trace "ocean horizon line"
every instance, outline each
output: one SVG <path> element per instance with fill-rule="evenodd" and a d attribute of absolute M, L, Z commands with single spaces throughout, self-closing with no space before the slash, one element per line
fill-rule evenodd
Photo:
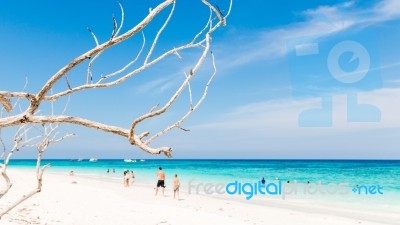
<path fill-rule="evenodd" d="M 350 158 L 346 159 L 323 159 L 325 158 L 318 159 L 314 159 L 302 158 L 298 159 L 288 158 L 281 158 L 277 159 L 271 158 L 256 159 L 252 158 L 245 158 L 241 159 L 237 158 L 162 158 L 158 159 L 154 158 L 101 158 L 91 157 L 100 160 L 123 160 L 127 159 L 146 160 L 169 161 L 190 160 L 195 161 L 200 160 L 217 161 L 221 160 L 232 161 L 244 161 L 242 160 L 251 161 L 400 161 L 400 157 L 399 159 L 354 159 Z M 82 157 L 84 158 L 44 158 L 41 160 L 77 160 L 79 159 L 88 160 L 92 158 L 88 158 Z M 37 158 L 14 158 L 16 159 L 11 159 L 11 161 L 16 160 L 37 160 Z"/>

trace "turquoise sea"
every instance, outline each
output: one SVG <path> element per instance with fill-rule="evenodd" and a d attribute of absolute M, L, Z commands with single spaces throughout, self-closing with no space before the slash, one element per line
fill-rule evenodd
<path fill-rule="evenodd" d="M 123 175 L 123 171 L 127 169 L 135 171 L 137 184 L 155 185 L 157 179 L 156 174 L 159 167 L 162 167 L 166 174 L 166 181 L 167 185 L 171 183 L 174 174 L 178 174 L 183 187 L 188 187 L 190 180 L 195 179 L 195 183 L 227 183 L 237 181 L 244 183 L 247 182 L 253 183 L 259 181 L 264 177 L 267 182 L 275 182 L 279 180 L 283 182 L 287 181 L 305 183 L 309 182 L 316 183 L 320 182 L 324 184 L 333 183 L 348 183 L 350 187 L 358 186 L 363 186 L 380 185 L 384 191 L 384 196 L 374 199 L 389 201 L 393 203 L 400 203 L 400 160 L 185 160 L 171 159 L 157 160 L 151 159 L 141 160 L 137 159 L 136 162 L 126 162 L 122 159 L 100 159 L 96 162 L 91 162 L 87 159 L 82 161 L 74 160 L 55 160 L 43 160 L 42 165 L 50 163 L 52 167 L 45 172 L 50 173 L 63 173 L 67 175 L 71 170 L 78 176 L 84 176 L 88 177 L 112 180 L 116 182 L 121 182 Z M 10 168 L 34 168 L 36 160 L 12 160 L 10 164 Z"/>

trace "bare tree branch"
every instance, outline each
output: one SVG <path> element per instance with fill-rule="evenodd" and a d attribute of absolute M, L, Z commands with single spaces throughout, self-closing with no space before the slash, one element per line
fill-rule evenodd
<path fill-rule="evenodd" d="M 202 30 L 197 34 L 196 35 L 191 42 L 192 44 L 196 42 L 199 37 L 204 33 L 207 28 L 209 28 L 213 13 L 211 12 L 213 12 L 211 8 L 210 7 L 210 12 L 209 19 L 208 19 L 206 24 Z"/>
<path fill-rule="evenodd" d="M 55 132 L 59 125 L 54 126 L 50 124 L 46 126 L 43 126 L 43 131 L 39 131 L 40 135 L 28 137 L 28 133 L 33 127 L 36 130 L 38 130 L 34 125 L 27 127 L 31 124 L 24 124 L 19 127 L 14 136 L 14 145 L 4 160 L 4 164 L 0 165 L 1 171 L 1 175 L 6 183 L 5 187 L 0 190 L 0 198 L 6 195 L 11 188 L 12 184 L 11 180 L 7 173 L 7 170 L 10 160 L 14 153 L 24 148 L 35 147 L 38 149 L 38 166 L 40 166 L 40 162 L 42 155 L 49 144 L 60 142 L 66 138 L 73 136 L 74 135 L 68 134 L 61 138 L 56 139 L 57 133 Z M 9 209 L 5 210 L 4 213 L 8 212 L 10 210 L 14 207 L 20 203 L 11 205 Z M 51 106 L 51 114 L 54 115 L 54 104 L 52 101 Z M 70 97 L 69 97 L 62 114 L 64 114 L 68 105 Z M 14 108 L 16 107 L 20 99 L 17 100 L 13 107 Z M 23 89 L 25 89 L 28 83 L 26 78 L 26 82 Z M 42 138 L 42 141 L 38 143 L 34 143 L 41 138 Z M 5 155 L 7 149 L 4 149 L 3 155 Z M 39 173 L 36 174 L 39 180 Z M 35 115 L 40 111 L 39 109 Z M 3 212 L 0 212 L 1 216 Z M 30 196 L 29 194 L 26 196 Z M 49 91 L 52 92 L 52 90 Z"/>
<path fill-rule="evenodd" d="M 172 125 L 157 133 L 151 137 L 146 141 L 145 142 L 146 145 L 148 145 L 157 138 L 161 136 L 171 130 L 175 128 L 178 128 L 185 131 L 189 131 L 191 130 L 181 128 L 180 125 L 198 108 L 204 100 L 205 99 L 208 92 L 208 89 L 215 76 L 217 72 L 217 68 L 216 67 L 214 54 L 211 51 L 212 58 L 212 62 L 214 70 L 214 71 L 212 75 L 208 81 L 203 92 L 203 94 L 199 100 L 193 108 L 192 103 L 192 98 L 190 86 L 188 86 L 188 88 L 190 95 L 190 107 L 188 112 L 179 120 Z"/>
<path fill-rule="evenodd" d="M 65 77 L 67 85 L 69 90 L 72 90 L 69 80 L 67 74 Z"/>
<path fill-rule="evenodd" d="M 20 204 L 30 198 L 34 195 L 42 191 L 42 180 L 43 174 L 46 168 L 50 167 L 50 164 L 46 164 L 48 165 L 43 166 L 38 173 L 39 174 L 37 178 L 37 186 L 35 189 L 28 193 L 24 195 L 18 200 L 13 203 L 8 207 L 4 210 L 0 212 L 0 219 L 6 214 Z"/>
<path fill-rule="evenodd" d="M 149 68 L 168 56 L 185 49 L 187 49 L 201 46 L 201 44 L 206 40 L 201 40 L 203 41 L 193 44 L 187 44 L 183 46 L 172 49 L 164 53 L 157 58 L 150 62 L 146 64 L 139 67 L 133 71 L 128 73 L 122 77 L 114 81 L 106 83 L 88 84 L 84 85 L 74 88 L 71 90 L 69 90 L 52 95 L 53 96 L 44 97 L 43 101 L 44 100 L 52 101 L 64 96 L 80 91 L 88 89 L 99 88 L 106 88 L 117 85 L 123 82 L 137 74 L 148 68 Z"/>
<path fill-rule="evenodd" d="M 31 139 L 24 138 L 26 134 L 30 129 L 30 128 L 26 129 L 26 125 L 24 125 L 19 127 L 15 135 L 14 136 L 14 145 L 13 147 L 10 151 L 7 156 L 4 160 L 4 164 L 0 165 L 1 169 L 1 174 L 6 183 L 6 185 L 0 192 L 0 198 L 1 198 L 8 193 L 12 186 L 11 180 L 8 175 L 7 173 L 7 169 L 10 159 L 16 150 L 17 151 L 18 151 L 22 148 L 27 146 L 32 141 L 36 139 L 34 138 L 29 138 Z"/>
<path fill-rule="evenodd" d="M 206 45 L 205 49 L 202 54 L 202 55 L 197 63 L 194 67 L 194 68 L 190 70 L 189 74 L 185 80 L 175 93 L 167 103 L 161 109 L 151 112 L 148 113 L 139 117 L 133 121 L 131 125 L 129 139 L 131 143 L 135 143 L 133 137 L 135 133 L 135 128 L 137 124 L 145 120 L 146 119 L 159 115 L 163 113 L 172 106 L 172 105 L 177 99 L 180 95 L 189 82 L 191 80 L 202 64 L 206 57 L 206 54 L 209 49 L 210 43 L 210 36 L 208 33 L 206 36 Z"/>
<path fill-rule="evenodd" d="M 102 76 L 100 80 L 96 83 L 99 84 L 104 80 L 119 74 L 123 72 L 138 60 L 141 54 L 142 53 L 145 46 L 146 41 L 144 33 L 142 32 L 143 41 L 142 46 L 140 50 L 134 59 L 122 68 L 119 70 L 109 74 Z"/>
<path fill-rule="evenodd" d="M 172 8 L 168 16 L 163 25 L 159 30 L 156 35 L 149 51 L 144 62 L 144 65 L 146 65 L 153 52 L 154 49 L 158 41 L 159 37 L 164 30 L 171 18 L 175 8 L 175 2 L 174 0 L 172 7 Z"/>
<path fill-rule="evenodd" d="M 0 91 L 0 96 L 4 98 L 24 98 L 28 99 L 28 100 L 33 98 L 35 97 L 34 94 L 25 92 L 18 92 L 4 91 Z"/>
<path fill-rule="evenodd" d="M 47 148 L 51 144 L 57 143 L 67 138 L 75 136 L 74 134 L 67 134 L 60 138 L 56 138 L 57 134 L 56 129 L 57 131 L 58 126 L 52 126 L 50 125 L 44 126 L 43 133 L 38 136 L 24 140 L 22 137 L 26 135 L 30 128 L 26 129 L 25 124 L 19 128 L 14 138 L 14 146 L 8 155 L 4 162 L 4 165 L 1 165 L 1 174 L 6 182 L 6 187 L 0 191 L 0 198 L 7 194 L 12 185 L 11 181 L 6 171 L 10 159 L 14 152 L 24 147 L 36 147 L 38 152 L 36 166 L 36 171 L 37 187 L 30 192 L 24 195 L 18 200 L 0 212 L 0 218 L 14 208 L 37 193 L 41 191 L 43 174 L 45 169 L 51 165 L 49 163 L 41 168 L 41 161 L 44 153 Z M 36 140 L 39 138 L 43 138 L 40 142 L 32 144 L 30 143 L 34 140 Z"/>
<path fill-rule="evenodd" d="M 120 32 L 121 28 L 122 29 L 124 21 L 124 17 L 125 17 L 124 13 L 124 9 L 121 3 L 119 1 L 118 3 L 120 7 L 121 13 L 121 20 L 120 25 L 116 32 L 115 36 L 117 36 Z"/>
<path fill-rule="evenodd" d="M 189 99 L 190 103 L 189 108 L 191 111 L 193 107 L 193 100 L 191 88 L 190 81 L 188 84 Z M 185 73 L 187 72 L 184 72 L 186 78 L 189 76 Z"/>
<path fill-rule="evenodd" d="M 88 27 L 87 28 L 87 29 L 93 38 L 96 44 L 96 46 L 99 46 L 99 43 L 97 38 L 93 31 Z"/>
<path fill-rule="evenodd" d="M 113 23 L 113 29 L 110 39 L 111 41 L 116 35 L 116 33 L 118 28 L 116 27 L 118 27 L 117 22 L 114 16 L 112 17 Z"/>
<path fill-rule="evenodd" d="M 28 123 L 36 124 L 51 123 L 65 123 L 76 124 L 88 127 L 93 128 L 127 137 L 130 143 L 137 146 L 143 150 L 152 154 L 157 154 L 163 152 L 170 156 L 169 147 L 153 148 L 143 143 L 141 138 L 135 134 L 135 127 L 141 122 L 145 120 L 165 113 L 175 102 L 189 83 L 204 61 L 210 48 L 211 34 L 220 26 L 225 24 L 226 17 L 222 17 L 218 11 L 210 4 L 206 1 L 202 0 L 221 20 L 213 26 L 210 20 L 207 24 L 210 28 L 205 35 L 205 38 L 195 43 L 189 43 L 165 52 L 158 57 L 149 62 L 146 62 L 150 57 L 158 38 L 168 23 L 174 9 L 175 1 L 168 0 L 150 11 L 149 15 L 136 26 L 124 34 L 96 47 L 84 54 L 74 60 L 54 75 L 34 97 L 30 99 L 31 103 L 27 111 L 23 113 L 5 118 L 0 118 L 0 126 L 13 126 Z M 150 112 L 135 119 L 132 123 L 129 130 L 122 128 L 104 124 L 95 121 L 91 121 L 83 118 L 67 116 L 37 116 L 31 114 L 36 111 L 42 101 L 49 100 L 47 101 L 56 100 L 63 96 L 71 94 L 82 90 L 96 88 L 107 88 L 121 83 L 147 68 L 162 60 L 167 56 L 178 52 L 185 49 L 200 47 L 204 48 L 202 54 L 197 62 L 188 74 L 186 78 L 175 93 L 165 105 L 161 108 Z M 107 83 L 92 83 L 76 87 L 50 96 L 46 96 L 52 86 L 71 69 L 93 55 L 92 62 L 104 51 L 108 48 L 132 36 L 143 29 L 159 12 L 171 4 L 173 4 L 171 11 L 163 25 L 157 33 L 156 37 L 147 55 L 143 65 L 115 80 Z M 179 123 L 173 127 L 179 126 L 180 122 Z"/>
<path fill-rule="evenodd" d="M 12 111 L 12 107 L 11 100 L 2 96 L 0 96 L 0 102 L 3 106 L 6 111 L 10 113 Z"/>
<path fill-rule="evenodd" d="M 165 8 L 169 5 L 175 1 L 173 0 L 166 0 L 166 1 L 157 6 L 155 9 L 150 12 L 148 16 L 137 25 L 125 33 L 119 36 L 92 49 L 78 57 L 62 68 L 55 74 L 51 77 L 31 101 L 31 103 L 27 111 L 27 114 L 32 114 L 36 111 L 39 106 L 41 102 L 45 97 L 45 96 L 54 84 L 68 72 L 76 66 L 84 61 L 106 49 L 119 43 L 129 38 L 134 35 L 141 30 L 152 21 L 157 14 L 158 14 Z"/>
<path fill-rule="evenodd" d="M 93 31 L 88 28 L 96 46 L 72 60 L 49 78 L 37 93 L 5 91 L 0 91 L 0 141 L 3 147 L 4 164 L 0 166 L 2 176 L 6 183 L 6 187 L 0 191 L 0 198 L 5 195 L 12 186 L 11 180 L 7 174 L 8 164 L 13 154 L 23 148 L 34 147 L 38 150 L 36 169 L 37 185 L 35 189 L 24 195 L 2 212 L 0 212 L 0 218 L 5 214 L 30 197 L 41 191 L 43 174 L 48 165 L 41 167 L 42 156 L 49 145 L 60 142 L 67 138 L 74 136 L 74 134 L 67 134 L 61 137 L 57 131 L 60 124 L 73 124 L 95 129 L 125 137 L 133 145 L 150 154 L 159 154 L 163 153 L 168 157 L 172 157 L 172 147 L 153 147 L 149 145 L 157 138 L 175 128 L 185 131 L 190 131 L 180 125 L 196 110 L 206 97 L 209 87 L 217 72 L 214 55 L 210 50 L 212 33 L 221 26 L 225 26 L 232 7 L 232 0 L 230 2 L 228 11 L 225 16 L 219 8 L 215 7 L 206 0 L 201 0 L 210 12 L 208 20 L 204 27 L 188 42 L 184 43 L 180 46 L 165 50 L 157 56 L 153 55 L 162 33 L 166 28 L 175 10 L 175 0 L 165 0 L 153 9 L 149 9 L 149 14 L 135 26 L 120 34 L 124 21 L 124 10 L 120 2 L 121 20 L 119 25 L 113 15 L 113 28 L 110 39 L 101 44 Z M 128 129 L 80 117 L 65 115 L 66 110 L 72 94 L 89 89 L 108 88 L 122 83 L 172 55 L 176 55 L 180 60 L 182 52 L 191 49 L 199 50 L 199 57 L 194 62 L 190 70 L 185 73 L 185 77 L 176 90 L 165 104 L 153 106 L 150 111 L 133 120 Z M 92 69 L 97 59 L 108 50 L 134 36 L 140 32 L 142 33 L 142 46 L 134 58 L 122 67 L 111 73 L 99 76 L 93 73 Z M 177 121 L 145 140 L 150 135 L 150 131 L 145 131 L 137 134 L 137 126 L 145 120 L 164 114 L 174 105 L 186 87 L 189 93 L 189 110 Z M 191 85 L 191 82 L 209 55 L 212 59 L 213 72 L 210 77 L 199 100 L 194 103 Z M 131 67 L 140 59 L 146 46 L 146 38 L 143 31 L 147 25 L 171 4 L 171 9 L 163 24 L 157 31 L 148 51 L 142 63 Z M 88 63 L 86 72 L 82 75 L 87 81 L 72 87 L 69 79 L 69 72 L 84 62 Z M 14 136 L 14 145 L 6 156 L 7 150 L 1 136 L 2 127 L 20 126 Z M 57 115 L 54 111 L 54 102 L 68 95 L 68 100 L 61 114 Z M 47 115 L 39 115 L 42 103 L 46 101 L 51 102 L 51 113 Z M 53 93 L 53 89 L 59 81 L 65 79 L 67 87 Z M 30 103 L 26 109 L 22 110 L 21 104 L 18 103 L 21 98 Z M 27 134 L 30 130 L 39 131 L 39 135 L 31 137 Z M 3 117 L 3 110 L 8 112 L 7 116 Z M 20 112 L 14 112 L 18 105 Z"/>
<path fill-rule="evenodd" d="M 202 0 L 202 2 L 206 5 L 216 14 L 222 25 L 223 26 L 227 25 L 226 24 L 226 17 L 225 17 L 221 14 L 220 10 L 217 9 L 211 4 L 207 1 L 206 0 Z"/>
<path fill-rule="evenodd" d="M 188 85 L 190 96 L 190 109 L 188 113 L 173 125 L 160 132 L 164 133 L 175 127 L 180 127 L 180 125 L 197 107 L 203 100 L 207 92 L 209 83 L 214 79 L 215 71 L 206 87 L 204 94 L 196 106 L 192 106 L 192 97 L 190 85 L 190 81 L 203 63 L 210 48 L 211 33 L 221 25 L 225 26 L 225 18 L 220 11 L 206 1 L 201 1 L 210 8 L 210 11 L 214 12 L 220 20 L 216 25 L 212 25 L 210 18 L 207 24 L 210 28 L 206 34 L 204 39 L 196 43 L 190 43 L 170 50 L 149 62 L 151 56 L 160 35 L 168 23 L 173 13 L 176 1 L 168 0 L 149 12 L 148 16 L 136 26 L 121 36 L 117 36 L 105 43 L 97 46 L 91 50 L 75 59 L 50 78 L 40 91 L 36 95 L 20 92 L 22 93 L 0 93 L 3 100 L 5 96 L 29 98 L 31 102 L 27 111 L 14 116 L 0 119 L 0 124 L 4 127 L 24 124 L 29 123 L 33 124 L 60 123 L 67 123 L 76 124 L 128 137 L 130 143 L 137 146 L 143 150 L 152 154 L 157 154 L 164 152 L 168 157 L 172 148 L 164 147 L 154 149 L 147 145 L 161 133 L 157 134 L 144 143 L 142 139 L 149 134 L 137 136 L 135 133 L 135 129 L 138 124 L 145 120 L 165 113 L 175 102 Z M 158 62 L 167 56 L 173 54 L 179 54 L 178 52 L 185 49 L 197 47 L 201 45 L 204 49 L 202 55 L 194 66 L 187 75 L 186 78 L 175 93 L 163 107 L 157 110 L 153 109 L 150 112 L 139 117 L 133 121 L 129 130 L 77 117 L 65 116 L 37 116 L 33 114 L 38 108 L 42 101 L 49 100 L 56 100 L 60 97 L 74 93 L 85 89 L 98 88 L 104 88 L 119 84 L 127 79 Z M 144 45 L 136 58 L 123 68 L 114 73 L 102 77 L 98 83 L 94 84 L 91 83 L 92 76 L 91 69 L 92 63 L 108 48 L 127 39 L 143 29 L 158 13 L 172 3 L 173 5 L 171 11 L 163 25 L 157 33 L 143 65 L 114 81 L 106 83 L 99 83 L 102 81 L 118 73 L 122 72 L 134 62 L 142 52 Z M 49 96 L 46 95 L 54 84 L 62 77 L 66 75 L 72 68 L 90 58 L 88 69 L 88 77 L 87 84 L 73 88 L 69 85 L 69 90 Z M 192 42 L 193 42 L 205 31 L 205 27 L 201 32 L 196 35 Z M 115 21 L 113 35 L 117 33 L 117 26 Z M 211 53 L 213 60 L 213 64 L 215 69 L 214 57 Z M 95 35 L 91 32 L 96 40 Z"/>

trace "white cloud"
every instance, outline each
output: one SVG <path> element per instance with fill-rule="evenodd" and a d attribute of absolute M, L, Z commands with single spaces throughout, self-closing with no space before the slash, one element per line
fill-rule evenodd
<path fill-rule="evenodd" d="M 227 45 L 219 46 L 223 52 L 228 52 L 230 53 L 222 57 L 223 59 L 219 61 L 220 69 L 227 69 L 237 67 L 251 62 L 268 59 L 275 59 L 285 56 L 287 52 L 286 44 L 286 40 L 298 37 L 311 36 L 315 38 L 327 36 L 346 31 L 350 28 L 364 28 L 371 25 L 400 18 L 400 1 L 396 0 L 384 0 L 372 6 L 371 8 L 363 9 L 356 8 L 353 0 L 342 4 L 331 6 L 321 6 L 314 9 L 308 9 L 301 13 L 306 19 L 302 22 L 297 22 L 274 30 L 270 30 L 239 35 Z"/>
<path fill-rule="evenodd" d="M 200 149 L 205 152 L 212 152 L 213 156 L 249 158 L 356 158 L 392 159 L 400 157 L 399 147 L 400 141 L 398 137 L 400 133 L 400 107 L 397 107 L 397 102 L 400 97 L 400 89 L 382 89 L 371 92 L 359 93 L 359 103 L 366 103 L 374 105 L 380 109 L 382 117 L 381 122 L 347 122 L 347 102 L 345 94 L 334 96 L 333 107 L 333 127 L 315 128 L 299 127 L 297 120 L 299 113 L 306 109 L 320 106 L 320 99 L 309 99 L 297 101 L 287 99 L 261 102 L 243 105 L 234 109 L 230 112 L 221 116 L 219 120 L 205 124 L 190 127 L 192 134 L 183 140 L 176 140 L 175 146 L 179 149 L 188 151 L 192 153 Z"/>
<path fill-rule="evenodd" d="M 396 0 L 385 0 L 378 3 L 377 3 L 373 9 L 374 16 L 370 18 L 372 19 L 371 20 L 379 21 L 383 21 L 396 19 L 400 17 L 400 1 Z"/>
<path fill-rule="evenodd" d="M 330 135 L 334 133 L 349 132 L 355 132 L 368 129 L 400 128 L 400 107 L 394 107 L 400 96 L 400 89 L 391 89 L 387 88 L 369 92 L 364 92 L 358 93 L 358 103 L 363 104 L 370 104 L 376 106 L 381 112 L 381 122 L 347 122 L 347 95 L 344 94 L 333 96 L 333 123 L 332 127 L 324 128 L 309 128 L 299 127 L 298 122 L 298 115 L 304 110 L 314 108 L 319 108 L 321 105 L 321 99 L 317 98 L 301 100 L 284 99 L 247 104 L 234 109 L 229 113 L 223 116 L 221 120 L 217 122 L 200 125 L 193 129 L 206 129 L 227 130 L 232 129 L 246 131 L 253 130 L 255 133 L 248 135 L 254 135 L 262 129 L 265 135 L 280 136 L 289 137 L 313 134 L 318 135 Z"/>

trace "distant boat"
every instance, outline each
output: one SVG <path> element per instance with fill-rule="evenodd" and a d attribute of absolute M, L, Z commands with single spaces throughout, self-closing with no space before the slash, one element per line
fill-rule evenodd
<path fill-rule="evenodd" d="M 143 159 L 141 159 L 140 162 L 145 162 L 145 160 Z"/>
<path fill-rule="evenodd" d="M 99 160 L 96 158 L 93 158 L 89 159 L 89 162 L 97 162 Z"/>
<path fill-rule="evenodd" d="M 124 159 L 124 162 L 131 163 L 132 162 L 136 162 L 136 160 L 128 159 Z"/>
<path fill-rule="evenodd" d="M 80 158 L 76 160 L 79 162 L 85 160 L 82 158 Z"/>

